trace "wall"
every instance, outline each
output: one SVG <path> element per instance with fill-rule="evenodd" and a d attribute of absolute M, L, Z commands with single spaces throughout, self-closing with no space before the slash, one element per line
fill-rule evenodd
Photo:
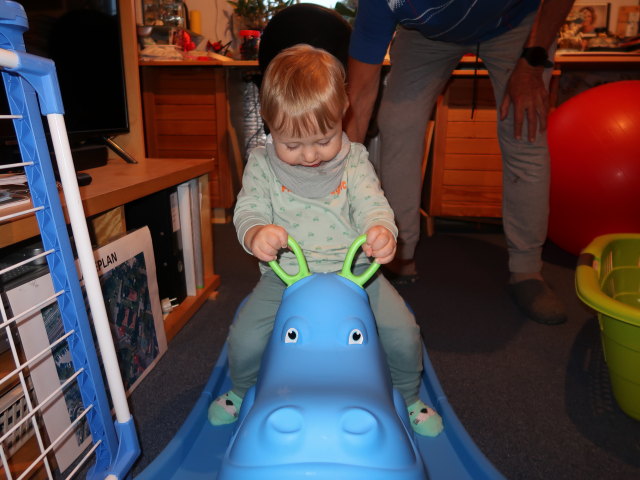
<path fill-rule="evenodd" d="M 231 40 L 230 20 L 232 13 L 232 6 L 228 4 L 226 0 L 186 0 L 187 7 L 190 11 L 197 10 L 201 12 L 202 24 L 202 35 L 212 42 L 220 40 L 225 43 Z"/>

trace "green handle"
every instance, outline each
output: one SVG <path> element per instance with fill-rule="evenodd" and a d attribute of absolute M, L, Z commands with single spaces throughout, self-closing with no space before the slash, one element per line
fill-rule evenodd
<path fill-rule="evenodd" d="M 341 272 L 338 274 L 352 281 L 361 287 L 372 277 L 379 268 L 380 264 L 375 262 L 371 263 L 367 269 L 361 275 L 354 275 L 352 272 L 352 264 L 358 250 L 366 241 L 366 235 L 362 235 L 355 240 L 349 249 Z"/>
<path fill-rule="evenodd" d="M 297 258 L 299 268 L 297 275 L 290 275 L 285 272 L 276 260 L 268 262 L 272 269 L 287 286 L 290 286 L 297 281 L 310 275 L 306 260 L 302 251 L 302 250 L 295 240 L 290 236 L 288 236 L 288 245 Z"/>

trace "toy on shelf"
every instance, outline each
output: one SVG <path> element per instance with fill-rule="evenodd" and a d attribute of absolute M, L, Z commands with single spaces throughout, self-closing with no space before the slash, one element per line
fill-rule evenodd
<path fill-rule="evenodd" d="M 424 368 L 420 397 L 439 411 L 446 427 L 439 436 L 432 438 L 415 435 L 409 425 L 404 400 L 392 387 L 384 354 L 378 340 L 375 323 L 363 286 L 380 265 L 374 263 L 360 276 L 353 275 L 351 268 L 356 253 L 365 240 L 364 236 L 358 238 L 351 247 L 340 273 L 310 274 L 300 248 L 291 238 L 288 243 L 298 259 L 299 270 L 296 275 L 287 275 L 275 261 L 270 264 L 287 286 L 276 319 L 272 336 L 263 356 L 258 382 L 245 396 L 238 421 L 233 424 L 213 427 L 207 420 L 207 409 L 214 398 L 230 389 L 226 344 L 200 398 L 184 424 L 165 449 L 137 478 L 142 479 L 296 479 L 308 476 L 319 479 L 503 479 L 501 475 L 477 448 L 457 418 L 443 393 L 426 353 L 423 348 Z"/>

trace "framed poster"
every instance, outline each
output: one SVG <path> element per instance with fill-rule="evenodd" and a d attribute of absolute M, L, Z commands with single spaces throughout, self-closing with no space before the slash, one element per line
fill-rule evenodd
<path fill-rule="evenodd" d="M 130 394 L 166 351 L 167 345 L 156 277 L 153 247 L 149 229 L 144 227 L 121 237 L 94 251 L 94 255 L 102 289 L 106 309 L 117 354 L 125 390 Z"/>
<path fill-rule="evenodd" d="M 567 23 L 571 24 L 574 32 L 585 37 L 596 36 L 597 33 L 607 33 L 609 16 L 609 3 L 576 3 L 572 8 L 567 18 Z"/>
<path fill-rule="evenodd" d="M 572 8 L 560 30 L 558 41 L 558 50 L 561 54 L 563 51 L 578 52 L 586 50 L 590 39 L 594 39 L 599 33 L 607 34 L 608 30 L 609 16 L 609 3 L 575 3 Z"/>

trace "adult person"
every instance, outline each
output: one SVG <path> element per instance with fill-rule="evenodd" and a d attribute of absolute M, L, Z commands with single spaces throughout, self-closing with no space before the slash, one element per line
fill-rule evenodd
<path fill-rule="evenodd" d="M 360 0 L 350 46 L 348 72 L 348 89 L 351 106 L 344 129 L 352 141 L 364 141 L 378 92 L 381 66 L 387 47 L 395 33 L 391 49 L 391 67 L 377 117 L 381 143 L 380 174 L 383 188 L 395 213 L 400 232 L 396 261 L 389 265 L 400 281 L 415 281 L 417 273 L 413 258 L 420 231 L 421 160 L 423 155 L 425 127 L 437 98 L 462 56 L 470 52 L 479 55 L 489 72 L 498 106 L 498 133 L 503 159 L 503 224 L 509 252 L 509 289 L 517 305 L 533 320 L 546 324 L 563 323 L 566 319 L 563 305 L 543 279 L 541 253 L 547 230 L 549 182 L 549 162 L 545 131 L 548 112 L 548 87 L 552 63 L 548 58 L 558 32 L 572 6 L 573 0 L 479 0 L 475 2 L 424 0 Z"/>

